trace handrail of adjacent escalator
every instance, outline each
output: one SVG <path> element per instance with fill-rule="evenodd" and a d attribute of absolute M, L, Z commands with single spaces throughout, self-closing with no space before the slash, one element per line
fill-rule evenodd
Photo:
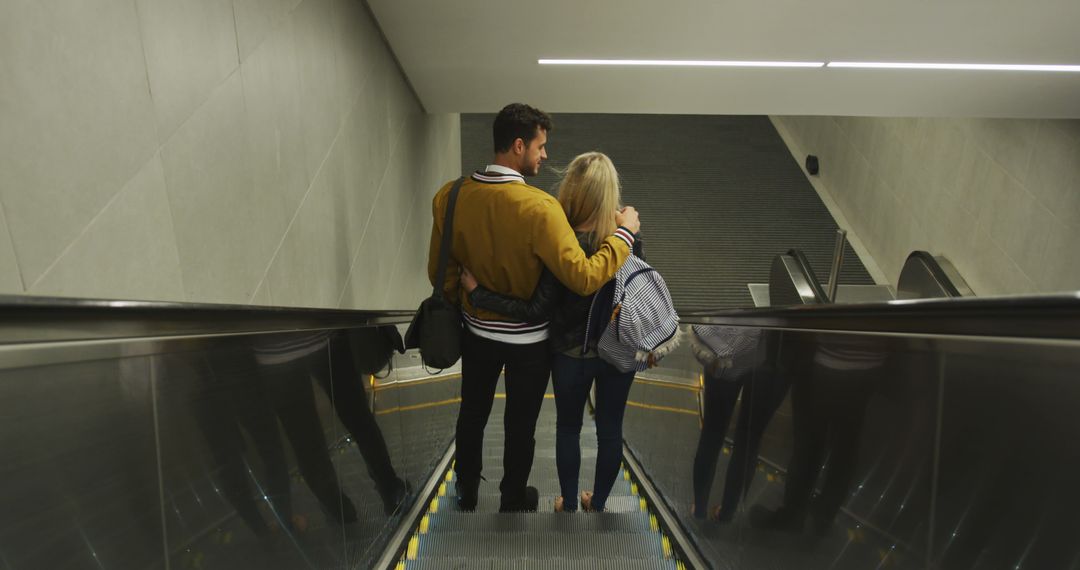
<path fill-rule="evenodd" d="M 902 300 L 879 303 L 810 305 L 776 308 L 756 308 L 680 314 L 680 320 L 685 324 L 696 324 L 821 331 L 897 334 L 1080 340 L 1080 292 L 1069 294 L 943 299 Z"/>
<path fill-rule="evenodd" d="M 909 255 L 908 260 L 914 258 L 919 260 L 948 297 L 962 297 L 963 295 L 956 285 L 939 263 L 937 259 L 933 255 L 926 251 L 920 250 L 916 250 Z"/>
<path fill-rule="evenodd" d="M 217 304 L 81 299 L 0 295 L 0 344 L 10 344 L 138 338 L 238 334 L 243 333 L 342 329 L 382 324 L 404 324 L 412 318 L 413 310 L 361 310 L 294 308 Z"/>
<path fill-rule="evenodd" d="M 809 284 L 818 300 L 819 303 L 829 303 L 830 300 L 826 292 L 803 251 L 799 249 L 790 249 L 787 254 L 795 259 L 807 279 Z"/>

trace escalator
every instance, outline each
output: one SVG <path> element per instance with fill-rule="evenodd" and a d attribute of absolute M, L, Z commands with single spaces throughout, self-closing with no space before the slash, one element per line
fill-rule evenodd
<path fill-rule="evenodd" d="M 791 251 L 772 265 L 771 307 L 683 315 L 684 324 L 763 331 L 777 340 L 754 370 L 754 382 L 779 378 L 836 414 L 807 420 L 798 401 L 787 399 L 764 424 L 751 480 L 732 519 L 720 522 L 691 515 L 695 453 L 703 437 L 701 366 L 678 353 L 636 379 L 626 409 L 624 462 L 606 514 L 555 514 L 550 509 L 558 486 L 554 463 L 554 405 L 546 399 L 539 425 L 531 484 L 540 488 L 540 513 L 497 514 L 502 402 L 499 398 L 486 431 L 485 481 L 477 513 L 460 513 L 454 506 L 453 436 L 461 379 L 454 370 L 431 376 L 416 367 L 414 353 L 389 355 L 393 333 L 411 313 L 269 309 L 205 305 L 0 298 L 0 481 L 0 568 L 111 568 L 208 570 L 215 568 L 1071 568 L 1080 560 L 1074 513 L 1080 506 L 1076 408 L 1080 407 L 1080 296 L 969 299 L 945 266 L 922 254 L 912 256 L 912 277 L 901 277 L 897 302 L 831 305 L 805 257 Z M 843 416 L 848 437 L 810 442 L 821 460 L 807 491 L 810 506 L 828 495 L 841 500 L 832 520 L 807 519 L 783 528 L 761 524 L 760 512 L 773 512 L 791 500 L 792 461 L 807 449 L 803 436 Z M 709 507 L 722 497 L 728 463 L 742 445 L 735 412 L 718 463 Z M 590 488 L 595 433 L 585 422 L 581 488 Z M 867 353 L 878 356 L 858 373 L 843 368 Z M 806 371 L 828 369 L 846 375 L 837 379 Z M 737 408 L 761 392 L 744 390 Z M 959 299 L 915 299 L 936 292 Z"/>
<path fill-rule="evenodd" d="M 476 513 L 462 513 L 456 506 L 453 470 L 448 471 L 396 567 L 408 569 L 481 568 L 530 568 L 551 569 L 574 568 L 629 569 L 673 569 L 686 567 L 675 558 L 669 538 L 665 536 L 631 472 L 624 466 L 607 502 L 607 512 L 601 515 L 581 513 L 566 514 L 553 512 L 552 505 L 559 488 L 553 438 L 543 436 L 553 434 L 555 429 L 554 406 L 549 394 L 537 426 L 538 442 L 530 483 L 540 490 L 539 513 L 498 513 L 503 431 L 497 420 L 501 415 L 504 394 L 500 394 L 485 434 L 485 472 L 488 482 L 482 484 Z M 595 428 L 586 423 L 582 431 L 582 488 L 591 488 L 596 449 Z"/>

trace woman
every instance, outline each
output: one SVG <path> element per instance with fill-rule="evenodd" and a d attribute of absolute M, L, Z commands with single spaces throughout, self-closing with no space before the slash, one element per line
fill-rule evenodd
<path fill-rule="evenodd" d="M 465 269 L 460 280 L 474 306 L 528 322 L 549 322 L 549 342 L 553 353 L 552 374 L 557 412 L 556 460 L 562 495 L 555 500 L 554 511 L 573 512 L 578 510 L 578 480 L 581 460 L 580 439 L 585 404 L 594 380 L 596 384 L 596 420 L 598 447 L 594 491 L 581 492 L 580 507 L 586 511 L 602 511 L 618 473 L 622 454 L 622 425 L 624 410 L 635 372 L 621 373 L 598 357 L 595 339 L 585 339 L 586 327 L 592 296 L 583 297 L 570 292 L 548 270 L 543 272 L 532 298 L 528 301 L 497 294 L 478 285 L 474 277 Z M 600 152 L 589 152 L 578 156 L 570 163 L 560 184 L 558 198 L 583 250 L 590 255 L 597 251 L 604 238 L 616 230 L 615 216 L 620 202 L 618 175 L 610 159 Z M 635 240 L 635 253 L 640 257 L 640 240 Z"/>

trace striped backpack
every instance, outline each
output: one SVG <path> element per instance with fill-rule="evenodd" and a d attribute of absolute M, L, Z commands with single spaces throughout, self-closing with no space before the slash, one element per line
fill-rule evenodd
<path fill-rule="evenodd" d="M 654 366 L 665 356 L 677 347 L 680 341 L 679 320 L 665 282 L 657 271 L 640 258 L 631 255 L 608 284 L 594 297 L 586 329 L 586 339 L 590 338 L 602 329 L 597 346 L 599 357 L 622 372 L 642 371 Z"/>

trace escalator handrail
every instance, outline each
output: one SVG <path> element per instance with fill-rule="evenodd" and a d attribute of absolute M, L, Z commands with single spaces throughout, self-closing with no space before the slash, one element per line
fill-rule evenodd
<path fill-rule="evenodd" d="M 810 305 L 787 307 L 769 307 L 680 313 L 680 323 L 817 331 L 846 331 L 866 333 L 990 337 L 1080 341 L 1080 291 L 1076 293 L 1035 296 L 982 297 L 904 300 L 875 303 Z"/>
<path fill-rule="evenodd" d="M 0 295 L 0 345 L 34 343 L 185 336 L 220 335 L 259 332 L 276 332 L 343 329 L 382 324 L 403 324 L 411 321 L 414 310 L 361 310 L 277 307 L 218 304 L 88 299 Z"/>
<path fill-rule="evenodd" d="M 790 249 L 787 254 L 795 259 L 798 264 L 805 275 L 817 299 L 817 303 L 824 304 L 831 302 L 825 290 L 822 286 L 803 251 L 799 249 Z"/>
<path fill-rule="evenodd" d="M 921 250 L 915 250 L 908 256 L 908 260 L 915 258 L 921 261 L 927 269 L 931 275 L 942 288 L 948 297 L 961 297 L 963 296 L 951 279 L 940 265 L 937 259 L 931 253 Z"/>

